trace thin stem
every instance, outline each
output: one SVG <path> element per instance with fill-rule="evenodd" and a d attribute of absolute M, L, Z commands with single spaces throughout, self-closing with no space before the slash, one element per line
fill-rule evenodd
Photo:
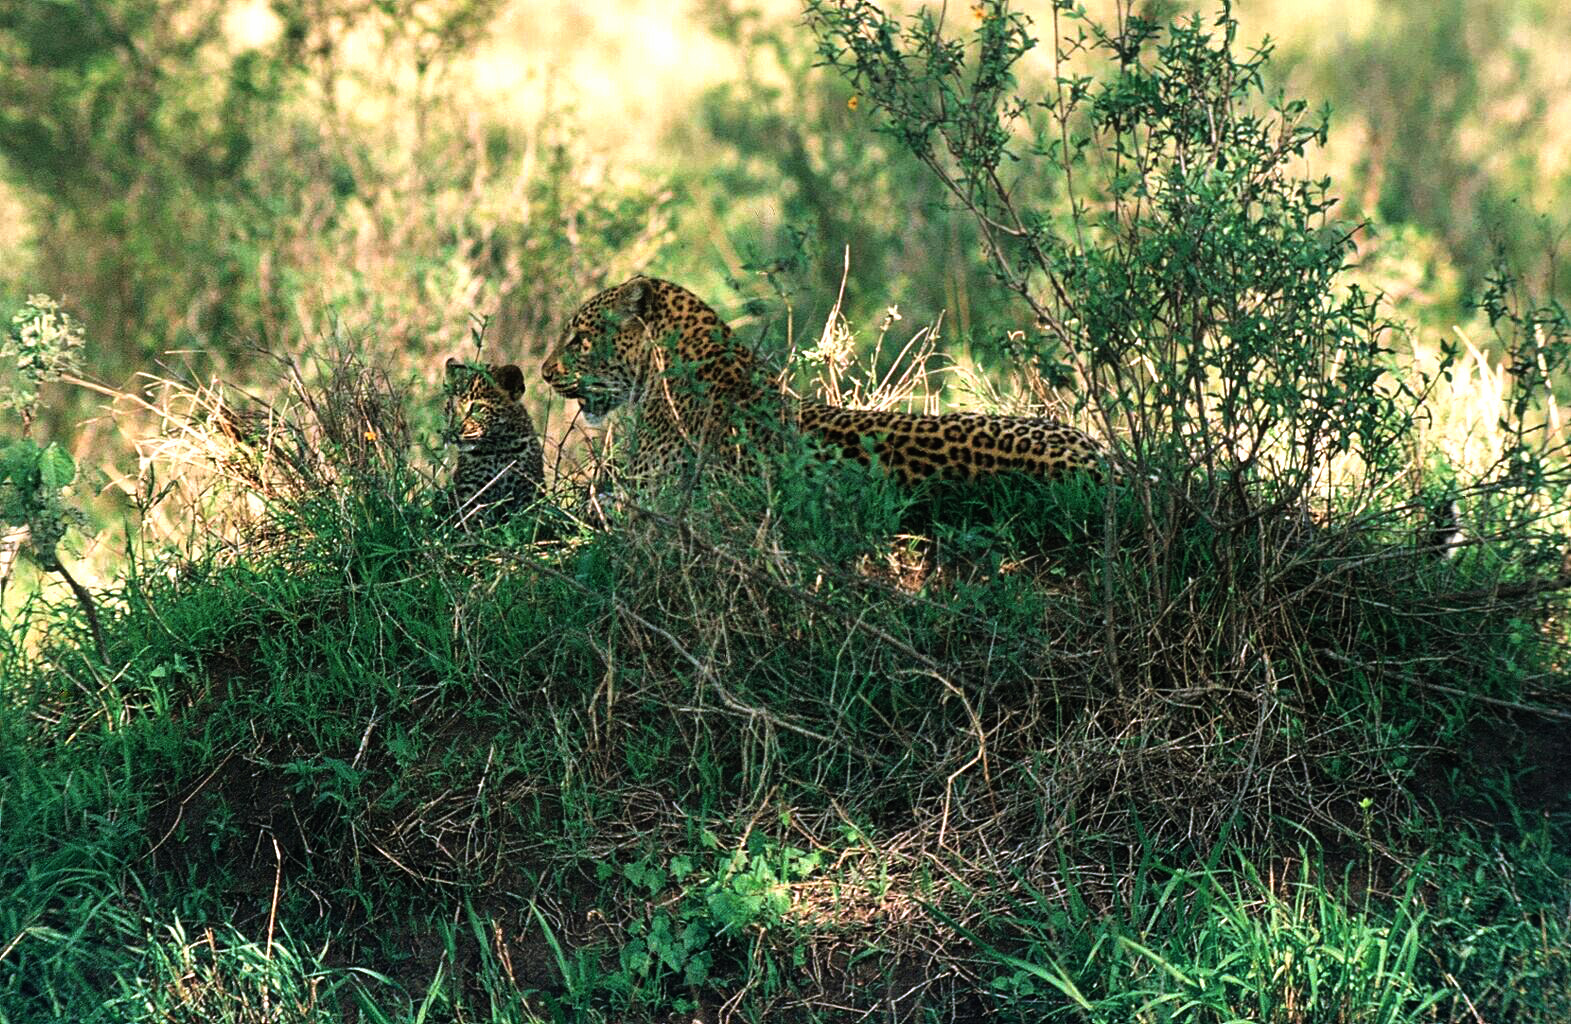
<path fill-rule="evenodd" d="M 70 587 L 87 618 L 100 662 L 104 665 L 108 664 L 105 642 L 94 600 L 89 592 L 76 581 L 61 562 L 55 557 L 53 571 L 59 574 Z"/>

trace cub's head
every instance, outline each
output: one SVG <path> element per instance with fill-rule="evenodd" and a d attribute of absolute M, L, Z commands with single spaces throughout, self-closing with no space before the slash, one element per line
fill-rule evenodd
<path fill-rule="evenodd" d="M 516 425 L 516 416 L 509 416 L 526 392 L 523 371 L 515 364 L 500 365 L 462 362 L 450 357 L 446 362 L 445 388 L 450 439 L 463 451 L 482 447 L 500 428 Z"/>
<path fill-rule="evenodd" d="M 657 331 L 662 331 L 667 325 L 658 322 L 661 286 L 673 287 L 649 278 L 635 277 L 590 299 L 573 315 L 561 339 L 542 364 L 541 375 L 560 394 L 578 401 L 590 426 L 598 426 L 611 411 L 628 402 L 638 400 L 646 380 Z"/>

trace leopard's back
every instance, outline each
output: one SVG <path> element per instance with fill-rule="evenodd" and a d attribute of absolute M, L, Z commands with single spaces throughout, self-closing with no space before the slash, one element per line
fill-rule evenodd
<path fill-rule="evenodd" d="M 1071 471 L 1099 472 L 1103 449 L 1093 438 L 1072 426 L 1047 418 L 1010 416 L 973 412 L 957 412 L 934 415 L 891 411 L 848 409 L 807 402 L 801 409 L 801 427 L 848 458 L 867 463 L 870 449 L 881 467 L 907 485 L 929 478 L 964 479 L 1009 472 L 1048 477 Z"/>

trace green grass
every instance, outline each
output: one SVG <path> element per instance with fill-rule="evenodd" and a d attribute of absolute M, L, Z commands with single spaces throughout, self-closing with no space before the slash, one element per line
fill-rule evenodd
<path fill-rule="evenodd" d="M 1566 918 L 1515 891 L 1495 859 L 1506 851 L 1482 848 L 1475 834 L 1459 837 L 1444 854 L 1432 850 L 1405 867 L 1394 891 L 1378 892 L 1355 880 L 1355 870 L 1331 873 L 1321 852 L 1309 849 L 1274 863 L 1268 874 L 1219 847 L 1198 867 L 1173 869 L 1147 848 L 1128 888 L 1104 913 L 1093 913 L 1068 882 L 1063 894 L 1051 898 L 1021 879 L 1009 910 L 990 920 L 987 935 L 960 928 L 999 965 L 992 984 L 999 994 L 1005 1020 L 1110 1019 L 1177 1021 L 1416 1021 L 1468 1019 L 1479 1004 L 1493 1008 L 1489 1019 L 1551 1020 L 1564 1015 L 1571 997 Z M 1565 858 L 1533 856 L 1534 840 L 1512 850 L 1515 870 L 1535 871 L 1564 897 Z M 1482 899 L 1493 904 L 1487 923 L 1470 905 Z"/>
<path fill-rule="evenodd" d="M 1292 572 L 1208 589 L 1184 581 L 1219 543 L 1200 521 L 1186 526 L 1163 573 L 1127 535 L 1108 562 L 1085 551 L 1106 521 L 1100 487 L 1015 483 L 908 499 L 860 469 L 786 456 L 764 473 L 679 494 L 668 508 L 623 504 L 606 530 L 540 532 L 532 516 L 481 534 L 455 534 L 399 484 L 352 487 L 278 506 L 269 524 L 294 539 L 224 560 L 143 562 L 105 609 L 112 669 L 93 665 L 66 602 L 11 624 L 0 727 L 0 1021 L 485 1020 L 843 1019 L 891 1005 L 899 1019 L 1284 1021 L 1563 1020 L 1567 1010 L 1571 854 L 1563 776 L 1533 750 L 1565 732 L 1423 689 L 1410 652 L 1425 644 L 1450 683 L 1525 700 L 1493 652 L 1509 645 L 1519 666 L 1554 654 L 1484 615 L 1474 629 L 1402 615 L 1488 567 L 1434 569 L 1411 552 L 1362 576 L 1344 538 L 1316 540 L 1319 559 L 1344 558 L 1353 584 L 1311 601 Z M 1238 587 L 1316 629 L 1306 654 L 1301 633 L 1255 634 L 1276 664 L 1320 670 L 1356 653 L 1357 669 L 1300 679 L 1242 668 L 1216 645 L 1242 626 Z M 880 569 L 914 519 L 936 535 L 940 567 L 914 592 Z M 1134 610 L 1158 581 L 1189 608 L 1119 626 L 1119 666 L 1100 658 L 1106 598 Z M 1138 520 L 1139 506 L 1124 492 L 1111 521 Z M 47 639 L 33 654 L 19 633 L 29 626 Z"/>

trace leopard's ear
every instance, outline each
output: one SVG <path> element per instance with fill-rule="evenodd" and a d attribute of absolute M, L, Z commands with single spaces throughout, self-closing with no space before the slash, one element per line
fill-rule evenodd
<path fill-rule="evenodd" d="M 454 358 L 448 357 L 445 363 L 445 371 L 446 377 L 450 380 L 457 374 L 465 369 L 465 364 Z"/>
<path fill-rule="evenodd" d="M 496 369 L 494 373 L 495 382 L 506 392 L 511 399 L 516 399 L 522 396 L 525 390 L 525 381 L 523 371 L 515 364 L 507 364 Z"/>
<path fill-rule="evenodd" d="M 647 316 L 653 303 L 654 295 L 653 283 L 650 279 L 640 276 L 631 279 L 618 287 L 611 305 L 614 311 L 624 317 Z"/>

